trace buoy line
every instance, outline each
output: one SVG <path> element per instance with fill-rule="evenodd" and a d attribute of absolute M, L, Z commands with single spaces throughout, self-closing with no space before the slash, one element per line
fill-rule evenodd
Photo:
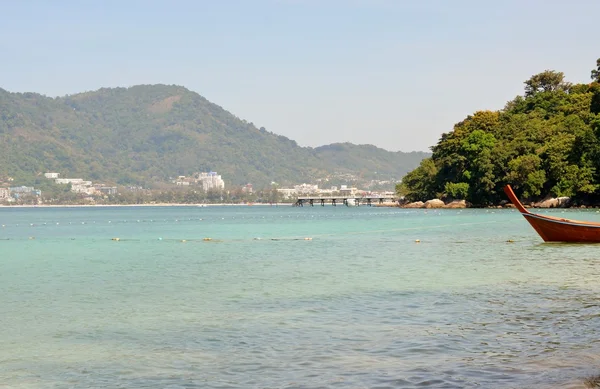
<path fill-rule="evenodd" d="M 260 237 L 233 239 L 217 239 L 210 237 L 185 239 L 177 238 L 155 238 L 145 239 L 127 238 L 113 237 L 109 239 L 118 242 L 128 241 L 133 242 L 146 242 L 154 240 L 186 243 L 191 242 L 238 242 L 261 241 L 311 241 L 315 238 L 349 235 L 358 235 L 379 233 L 409 231 L 435 229 L 464 226 L 493 224 L 500 223 L 508 223 L 514 221 L 489 221 L 487 222 L 480 222 L 436 225 L 432 226 L 420 226 L 378 230 L 358 231 L 341 232 L 320 234 L 313 235 L 309 237 L 303 236 L 267 237 Z M 33 240 L 37 238 L 30 236 L 26 238 L 0 238 L 0 240 L 6 241 L 11 240 Z M 52 237 L 50 240 L 60 240 L 61 238 Z M 63 239 L 77 240 L 71 237 L 67 237 Z M 413 241 L 420 244 L 421 240 L 417 239 Z M 513 243 L 512 239 L 504 242 Z M 96 238 L 93 240 L 100 240 L 103 238 Z"/>

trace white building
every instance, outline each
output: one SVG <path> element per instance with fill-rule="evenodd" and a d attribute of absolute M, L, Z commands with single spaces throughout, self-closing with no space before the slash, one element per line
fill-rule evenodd
<path fill-rule="evenodd" d="M 280 188 L 276 191 L 282 194 L 283 198 L 288 199 L 296 195 L 296 190 L 292 188 Z"/>
<path fill-rule="evenodd" d="M 202 182 L 203 191 L 224 189 L 224 182 L 221 177 L 217 172 L 203 172 L 198 174 L 197 181 Z"/>
<path fill-rule="evenodd" d="M 59 178 L 60 174 L 61 173 L 57 173 L 49 172 L 44 174 L 45 178 L 51 179 L 55 179 Z"/>
<path fill-rule="evenodd" d="M 84 182 L 83 179 L 79 178 L 56 178 L 55 181 L 56 184 L 81 184 Z"/>
<path fill-rule="evenodd" d="M 315 193 L 319 191 L 318 185 L 314 185 L 308 184 L 302 183 L 304 184 L 294 186 L 294 188 L 297 194 L 311 194 Z"/>
<path fill-rule="evenodd" d="M 341 185 L 339 192 L 341 196 L 355 196 L 358 191 L 358 189 L 354 187 L 348 188 L 347 185 Z"/>
<path fill-rule="evenodd" d="M 81 184 L 72 184 L 71 191 L 77 193 L 81 193 L 85 194 L 92 195 L 96 194 L 96 188 L 92 187 L 91 185 Z"/>
<path fill-rule="evenodd" d="M 10 193 L 8 188 L 0 188 L 0 199 L 6 199 L 10 197 Z"/>

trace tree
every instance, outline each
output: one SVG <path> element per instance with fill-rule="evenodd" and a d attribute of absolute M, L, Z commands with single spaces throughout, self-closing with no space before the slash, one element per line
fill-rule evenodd
<path fill-rule="evenodd" d="M 396 191 L 399 196 L 404 196 L 408 201 L 427 200 L 437 196 L 435 183 L 438 170 L 434 162 L 431 158 L 426 158 L 421 162 L 420 166 L 405 176 L 400 184 L 396 185 Z"/>
<path fill-rule="evenodd" d="M 597 68 L 591 71 L 591 77 L 594 82 L 599 82 L 600 84 L 600 58 L 598 58 L 596 62 Z"/>
<path fill-rule="evenodd" d="M 457 199 L 461 200 L 467 198 L 469 191 L 469 184 L 464 182 L 456 183 L 447 182 L 444 189 L 446 194 L 453 199 Z"/>
<path fill-rule="evenodd" d="M 542 161 L 538 155 L 532 154 L 525 155 L 522 155 L 509 161 L 508 166 L 509 170 L 506 179 L 510 183 L 517 189 L 523 188 L 523 196 L 527 198 L 540 195 L 544 184 L 546 181 L 546 176 L 544 171 L 540 169 Z"/>
<path fill-rule="evenodd" d="M 548 92 L 560 90 L 564 91 L 568 89 L 571 84 L 564 82 L 564 73 L 550 70 L 545 70 L 545 71 L 536 75 L 532 76 L 529 80 L 525 81 L 525 96 L 530 97 L 540 92 Z"/>

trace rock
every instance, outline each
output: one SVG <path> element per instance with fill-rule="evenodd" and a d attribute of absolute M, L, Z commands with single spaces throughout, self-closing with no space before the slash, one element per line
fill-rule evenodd
<path fill-rule="evenodd" d="M 568 197 L 558 197 L 557 199 L 559 202 L 559 207 L 564 208 L 566 208 L 570 206 L 571 204 L 571 199 Z"/>
<path fill-rule="evenodd" d="M 461 208 L 467 208 L 467 205 L 465 200 L 455 200 L 445 205 L 444 208 L 456 209 Z"/>
<path fill-rule="evenodd" d="M 416 201 L 418 202 L 409 203 L 403 206 L 406 208 L 424 208 L 425 203 L 424 203 L 420 201 Z"/>
<path fill-rule="evenodd" d="M 568 207 L 570 203 L 571 199 L 568 197 L 561 197 L 557 198 L 549 198 L 542 201 L 538 203 L 534 204 L 534 207 L 541 208 L 549 208 Z"/>
<path fill-rule="evenodd" d="M 514 204 L 510 203 L 507 203 L 502 207 L 507 208 L 516 208 Z"/>
<path fill-rule="evenodd" d="M 428 209 L 435 208 L 444 208 L 445 205 L 443 201 L 438 199 L 433 199 L 425 202 L 424 207 Z"/>
<path fill-rule="evenodd" d="M 540 202 L 534 204 L 534 207 L 541 208 L 554 208 L 558 207 L 559 202 L 558 201 L 556 198 L 549 198 L 544 200 L 543 200 Z"/>

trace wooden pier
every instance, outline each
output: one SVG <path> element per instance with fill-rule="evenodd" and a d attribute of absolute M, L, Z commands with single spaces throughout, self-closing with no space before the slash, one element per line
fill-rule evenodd
<path fill-rule="evenodd" d="M 330 203 L 333 206 L 341 205 L 352 206 L 358 206 L 362 205 L 371 206 L 378 203 L 381 204 L 387 201 L 397 202 L 398 198 L 391 196 L 322 196 L 324 197 L 316 196 L 301 196 L 303 197 L 298 197 L 294 205 L 302 207 L 306 204 L 311 206 L 318 205 L 325 206 L 326 203 Z"/>

